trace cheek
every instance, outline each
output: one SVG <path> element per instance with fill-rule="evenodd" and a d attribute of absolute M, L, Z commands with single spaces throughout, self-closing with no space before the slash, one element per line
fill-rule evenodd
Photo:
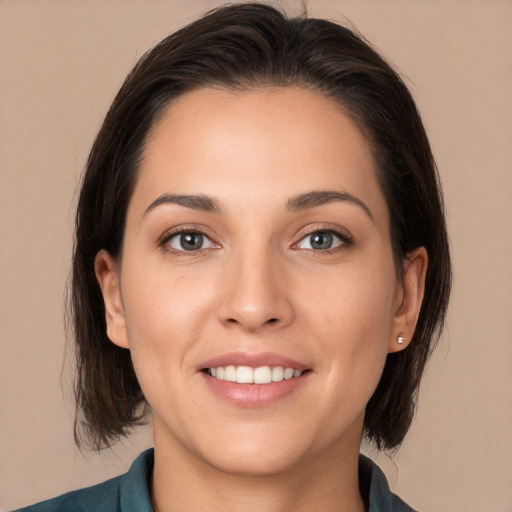
<path fill-rule="evenodd" d="M 126 268 L 126 278 L 123 283 L 123 302 L 128 340 L 136 373 L 142 385 L 162 386 L 171 372 L 190 372 L 192 356 L 196 352 L 201 330 L 211 317 L 212 303 L 211 285 L 202 279 L 185 279 L 176 273 L 170 273 L 158 267 L 153 270 L 147 265 L 143 274 L 134 269 Z"/>
<path fill-rule="evenodd" d="M 395 277 L 390 266 L 382 267 L 377 264 L 359 264 L 348 267 L 337 273 L 324 276 L 321 282 L 317 282 L 307 290 L 300 292 L 298 296 L 310 297 L 308 301 L 303 304 L 304 316 L 316 320 L 319 327 L 330 335 L 335 335 L 338 331 L 341 337 L 340 342 L 350 345 L 349 341 L 359 339 L 362 344 L 386 341 L 393 316 L 393 305 L 395 297 Z"/>
<path fill-rule="evenodd" d="M 212 283 L 207 281 L 204 275 L 195 274 L 192 278 L 184 271 L 179 268 L 173 268 L 161 261 L 157 256 L 154 261 L 144 265 L 143 272 L 136 264 L 126 268 L 126 277 L 123 281 L 123 304 L 125 308 L 127 323 L 132 332 L 139 327 L 153 339 L 160 334 L 167 337 L 170 331 L 177 333 L 194 331 L 212 300 Z"/>
<path fill-rule="evenodd" d="M 323 290 L 321 294 L 317 293 L 314 300 L 303 306 L 309 309 L 308 317 L 317 334 L 316 352 L 318 359 L 328 365 L 333 384 L 343 387 L 344 391 L 364 400 L 369 399 L 379 381 L 387 355 L 389 338 L 391 334 L 393 314 L 393 306 L 396 283 L 394 273 L 377 265 L 369 265 L 360 271 L 348 272 L 338 276 L 338 279 L 326 281 L 319 289 Z"/>

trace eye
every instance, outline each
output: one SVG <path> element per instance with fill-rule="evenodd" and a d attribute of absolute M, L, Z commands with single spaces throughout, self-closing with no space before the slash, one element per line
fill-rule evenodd
<path fill-rule="evenodd" d="M 199 251 L 205 249 L 219 247 L 211 241 L 205 234 L 194 231 L 189 231 L 183 232 L 176 233 L 165 240 L 165 245 L 177 251 L 188 251 L 186 252 Z"/>
<path fill-rule="evenodd" d="M 321 231 L 316 231 L 307 235 L 298 242 L 295 246 L 295 248 L 319 251 L 325 251 L 336 248 L 349 241 L 346 237 L 338 233 L 331 231 L 323 230 Z"/>

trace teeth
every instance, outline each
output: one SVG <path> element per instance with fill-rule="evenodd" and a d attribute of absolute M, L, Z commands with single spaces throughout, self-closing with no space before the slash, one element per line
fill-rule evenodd
<path fill-rule="evenodd" d="M 263 367 L 259 367 L 254 369 L 254 382 L 257 384 L 261 384 L 268 383 L 272 382 L 272 372 L 270 368 L 271 367 L 265 366 Z"/>
<path fill-rule="evenodd" d="M 235 366 L 227 366 L 226 368 L 225 366 L 224 380 L 234 382 L 238 381 L 237 380 L 237 370 Z"/>
<path fill-rule="evenodd" d="M 252 368 L 243 366 L 241 366 L 236 369 L 236 382 L 241 383 L 245 383 L 252 384 L 254 381 L 254 372 Z"/>
<path fill-rule="evenodd" d="M 294 374 L 294 370 L 291 368 L 286 368 L 284 371 L 284 379 L 288 379 L 293 378 Z"/>
<path fill-rule="evenodd" d="M 268 366 L 264 366 L 255 368 L 244 366 L 237 366 L 230 365 L 225 367 L 208 368 L 207 371 L 211 376 L 221 380 L 241 383 L 244 384 L 263 384 L 285 380 L 298 377 L 302 374 L 302 371 L 291 368 L 285 368 L 281 366 L 272 367 Z"/>
<path fill-rule="evenodd" d="M 278 367 L 280 366 L 272 368 L 272 372 L 271 377 L 272 381 L 280 381 L 284 379 L 284 371 L 283 367 Z"/>

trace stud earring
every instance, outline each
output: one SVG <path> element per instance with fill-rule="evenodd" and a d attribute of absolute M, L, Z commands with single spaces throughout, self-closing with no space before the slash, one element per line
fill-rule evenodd
<path fill-rule="evenodd" d="M 403 344 L 405 341 L 405 337 L 401 336 L 398 336 L 397 339 L 397 343 L 399 344 Z"/>

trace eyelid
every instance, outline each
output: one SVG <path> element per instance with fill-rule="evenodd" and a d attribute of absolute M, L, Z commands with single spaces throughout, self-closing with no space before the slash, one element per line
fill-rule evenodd
<path fill-rule="evenodd" d="M 203 226 L 193 225 L 179 225 L 168 230 L 158 239 L 158 246 L 170 253 L 181 255 L 192 255 L 197 254 L 206 250 L 220 248 L 220 244 L 215 241 L 215 237 L 210 234 L 208 229 Z M 188 251 L 181 249 L 174 248 L 169 245 L 169 241 L 178 236 L 191 233 L 195 233 L 201 235 L 211 242 L 211 247 Z"/>
<path fill-rule="evenodd" d="M 348 230 L 338 225 L 328 224 L 321 225 L 315 225 L 301 232 L 298 237 L 298 241 L 292 244 L 292 249 L 297 250 L 312 251 L 316 253 L 327 253 L 342 249 L 349 247 L 353 244 L 353 238 Z M 323 250 L 318 250 L 298 247 L 299 244 L 310 235 L 321 232 L 332 234 L 342 242 L 335 247 Z"/>

